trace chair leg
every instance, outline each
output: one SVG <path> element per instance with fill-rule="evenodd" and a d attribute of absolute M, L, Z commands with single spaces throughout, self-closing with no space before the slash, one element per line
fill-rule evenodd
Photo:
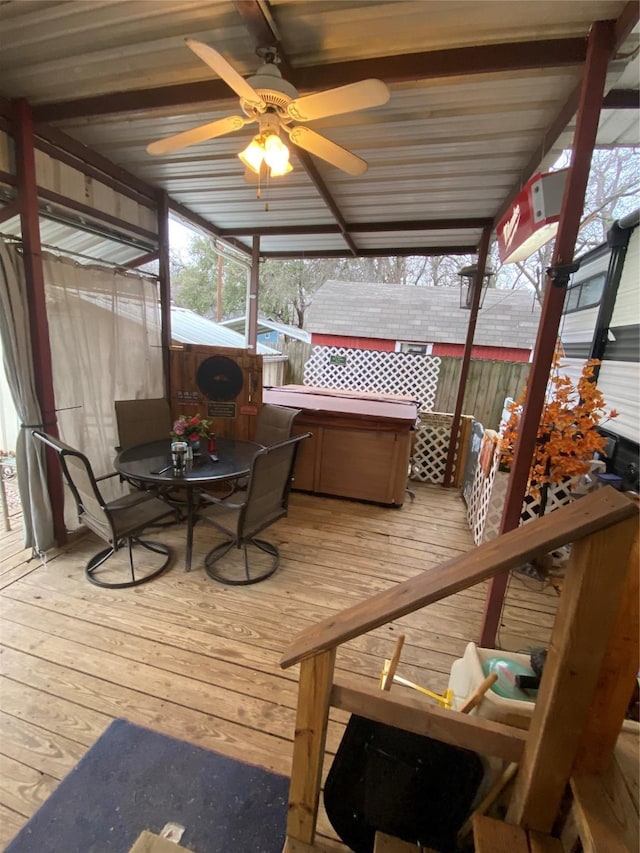
<path fill-rule="evenodd" d="M 172 557 L 172 551 L 168 546 L 162 543 L 145 540 L 134 537 L 130 537 L 117 543 L 118 546 L 105 549 L 90 559 L 85 568 L 85 574 L 88 581 L 97 586 L 110 589 L 121 589 L 136 586 L 146 582 L 158 576 L 167 569 Z M 95 574 L 98 569 L 110 559 L 125 543 L 127 546 L 131 579 L 126 581 L 118 582 L 111 582 L 99 579 Z M 167 556 L 159 567 L 136 577 L 132 547 L 137 544 L 148 551 Z"/>
<path fill-rule="evenodd" d="M 279 565 L 279 551 L 276 546 L 264 540 L 254 538 L 242 545 L 243 553 L 244 577 L 233 577 L 231 573 L 235 568 L 238 575 L 238 567 L 226 568 L 220 566 L 219 562 L 236 544 L 234 540 L 226 540 L 212 549 L 205 557 L 205 570 L 210 579 L 229 585 L 248 585 L 264 580 L 273 575 Z M 247 548 L 250 543 L 261 551 L 269 555 L 273 558 L 271 562 L 257 574 L 251 574 L 251 567 L 249 563 L 249 556 Z"/>

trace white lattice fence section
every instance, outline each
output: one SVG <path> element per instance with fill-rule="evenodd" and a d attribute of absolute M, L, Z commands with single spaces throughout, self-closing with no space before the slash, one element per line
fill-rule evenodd
<path fill-rule="evenodd" d="M 492 500 L 493 489 L 499 464 L 499 454 L 495 453 L 488 468 L 479 463 L 476 468 L 467 508 L 467 519 L 476 545 L 481 545 Z"/>
<path fill-rule="evenodd" d="M 440 358 L 404 353 L 387 352 L 337 347 L 315 346 L 305 366 L 303 383 L 308 386 L 406 396 L 417 399 L 419 412 L 433 411 L 438 382 Z"/>
<path fill-rule="evenodd" d="M 471 493 L 467 509 L 467 519 L 475 541 L 477 545 L 495 538 L 499 533 L 506 496 L 509 474 L 499 470 L 500 453 L 494 452 L 490 468 L 484 473 L 480 463 L 476 469 Z M 574 496 L 568 484 L 549 485 L 545 509 L 545 515 L 558 508 L 572 502 Z M 523 503 L 521 524 L 539 517 L 541 497 L 527 494 Z"/>
<path fill-rule="evenodd" d="M 416 427 L 411 462 L 410 479 L 437 484 L 443 483 L 448 455 L 453 414 L 421 413 Z M 460 463 L 461 441 L 466 441 L 467 434 L 466 430 L 461 429 L 458 434 L 453 469 L 454 473 Z"/>

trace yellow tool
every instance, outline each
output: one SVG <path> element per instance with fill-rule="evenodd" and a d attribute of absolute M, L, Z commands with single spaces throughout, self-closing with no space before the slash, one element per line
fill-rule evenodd
<path fill-rule="evenodd" d="M 396 675 L 397 667 L 406 635 L 400 635 L 397 639 L 393 657 L 389 660 L 385 658 L 380 680 L 380 689 L 389 691 L 393 683 L 399 684 L 407 686 L 420 692 L 439 703 L 443 707 L 449 709 L 453 708 L 454 694 L 448 687 L 443 696 L 428 689 Z"/>

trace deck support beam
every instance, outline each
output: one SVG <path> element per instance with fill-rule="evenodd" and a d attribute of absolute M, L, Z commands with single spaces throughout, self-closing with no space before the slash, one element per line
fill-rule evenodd
<path fill-rule="evenodd" d="M 544 299 L 534 351 L 534 360 L 527 387 L 527 392 L 520 425 L 520 432 L 508 485 L 500 531 L 504 533 L 515 528 L 519 525 L 544 404 L 547 385 L 555 350 L 568 279 L 558 275 L 558 271 L 572 263 L 584 202 L 592 155 L 595 143 L 608 65 L 614 43 L 613 22 L 599 20 L 591 29 L 580 95 L 572 156 L 562 203 L 559 227 L 554 249 L 552 262 L 546 277 Z M 492 579 L 486 601 L 480 640 L 481 647 L 494 648 L 508 577 L 505 573 Z"/>
<path fill-rule="evenodd" d="M 57 438 L 58 434 L 48 321 L 47 317 L 41 241 L 40 235 L 38 195 L 36 177 L 34 134 L 31 107 L 23 99 L 16 101 L 15 116 L 16 120 L 15 149 L 17 188 L 17 199 L 20 209 L 26 294 L 28 301 L 29 324 L 35 388 L 44 430 Z M 64 497 L 61 472 L 58 464 L 47 464 L 47 483 L 51 505 L 54 538 L 59 545 L 64 545 L 67 537 L 64 519 Z"/>

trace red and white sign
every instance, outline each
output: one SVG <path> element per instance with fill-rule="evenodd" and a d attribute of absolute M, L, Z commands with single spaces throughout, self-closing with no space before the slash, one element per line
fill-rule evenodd
<path fill-rule="evenodd" d="M 568 169 L 553 172 L 537 174 L 532 177 L 522 190 L 497 227 L 498 246 L 500 259 L 503 264 L 524 260 L 556 234 Z"/>

